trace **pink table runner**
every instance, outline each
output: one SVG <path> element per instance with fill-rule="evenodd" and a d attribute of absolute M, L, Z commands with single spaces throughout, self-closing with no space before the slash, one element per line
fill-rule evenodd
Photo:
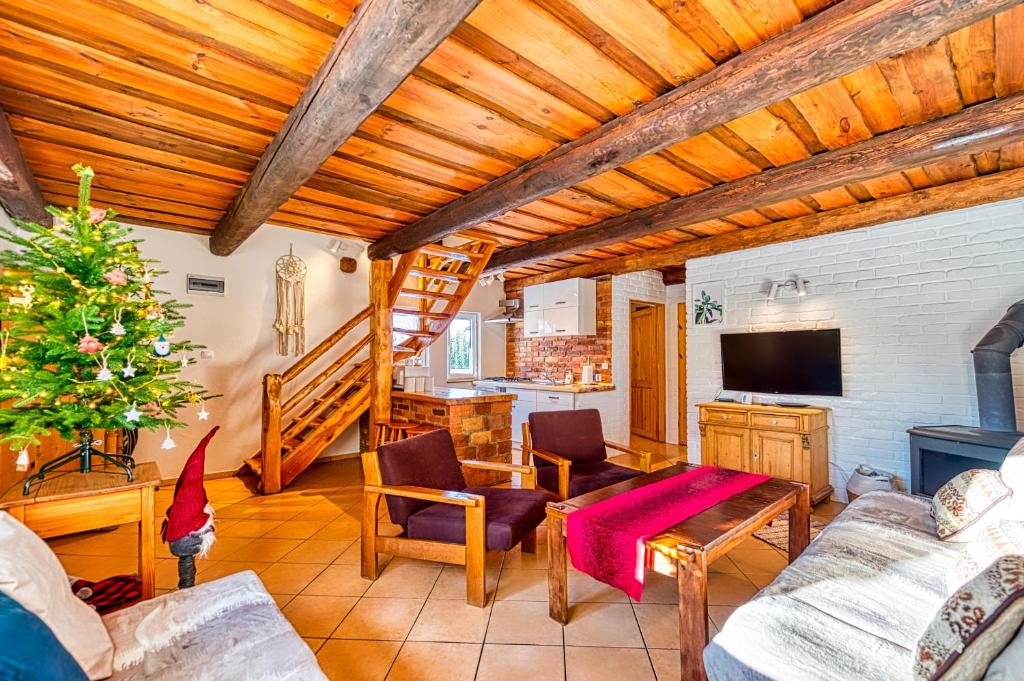
<path fill-rule="evenodd" d="M 641 601 L 645 574 L 645 543 L 648 539 L 713 506 L 770 479 L 766 476 L 707 466 L 641 487 L 569 513 L 567 517 L 567 545 L 573 566 L 600 581 L 620 589 L 635 600 Z"/>

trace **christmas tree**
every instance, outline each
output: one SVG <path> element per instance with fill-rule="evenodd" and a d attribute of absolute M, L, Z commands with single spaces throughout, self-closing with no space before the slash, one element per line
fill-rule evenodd
<path fill-rule="evenodd" d="M 83 458 L 81 471 L 89 470 L 92 453 L 121 464 L 132 463 L 119 455 L 106 456 L 91 449 L 92 429 L 165 429 L 164 449 L 175 446 L 169 429 L 186 425 L 177 418 L 183 407 L 195 406 L 199 420 L 208 418 L 203 401 L 210 397 L 202 387 L 179 377 L 199 347 L 173 335 L 184 324 L 183 305 L 166 298 L 166 293 L 152 288 L 158 262 L 142 258 L 131 229 L 116 222 L 114 211 L 90 206 L 91 168 L 75 165 L 79 184 L 78 207 L 46 210 L 55 218 L 53 227 L 15 220 L 18 230 L 0 228 L 0 236 L 14 246 L 0 253 L 0 289 L 6 294 L 0 302 L 0 317 L 4 322 L 0 337 L 0 420 L 0 441 L 11 443 L 13 449 L 23 448 L 52 431 L 79 443 L 73 458 Z"/>

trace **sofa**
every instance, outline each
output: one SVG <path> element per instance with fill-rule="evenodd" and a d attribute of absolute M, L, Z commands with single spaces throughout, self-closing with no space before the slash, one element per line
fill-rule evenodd
<path fill-rule="evenodd" d="M 965 545 L 939 539 L 930 499 L 889 492 L 873 492 L 855 499 L 811 544 L 805 552 L 753 599 L 735 611 L 704 651 L 707 676 L 712 681 L 882 681 L 911 679 L 918 642 L 950 595 L 947 576 Z M 977 669 L 974 678 L 1004 681 L 1024 679 L 1024 630 L 1019 630 L 987 670 Z M 1004 464 L 1004 476 L 1016 502 L 1024 502 L 1023 440 L 1013 451 L 1017 471 Z"/>

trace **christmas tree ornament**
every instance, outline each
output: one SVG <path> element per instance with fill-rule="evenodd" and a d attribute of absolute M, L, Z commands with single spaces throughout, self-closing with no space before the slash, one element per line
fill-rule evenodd
<path fill-rule="evenodd" d="M 168 357 L 171 353 L 171 344 L 162 333 L 153 341 L 152 354 L 157 357 Z"/>
<path fill-rule="evenodd" d="M 127 422 L 138 422 L 143 413 L 137 409 L 137 404 L 133 402 L 128 411 L 126 411 L 123 415 Z"/>
<path fill-rule="evenodd" d="M 31 307 L 33 303 L 33 298 L 35 291 L 35 287 L 30 284 L 22 284 L 17 287 L 21 294 L 20 296 L 10 296 L 9 301 L 12 305 L 16 305 L 25 308 Z"/>
<path fill-rule="evenodd" d="M 152 272 L 148 267 L 144 267 L 143 271 L 142 280 L 146 285 L 152 283 Z"/>
<path fill-rule="evenodd" d="M 114 320 L 109 331 L 110 334 L 118 337 L 126 335 L 127 331 L 122 322 L 122 309 L 118 308 L 114 314 Z"/>
<path fill-rule="evenodd" d="M 171 438 L 169 427 L 165 427 L 165 438 L 161 444 L 161 449 L 166 450 L 172 450 L 177 446 L 175 441 Z"/>
<path fill-rule="evenodd" d="M 108 366 L 107 352 L 103 351 L 100 353 L 101 357 L 101 366 L 99 371 L 97 372 L 96 377 L 98 381 L 109 381 L 113 380 L 114 376 Z"/>
<path fill-rule="evenodd" d="M 74 166 L 79 179 L 78 206 L 62 210 L 47 209 L 55 218 L 56 227 L 14 219 L 15 227 L 0 225 L 0 277 L 4 316 L 0 339 L 0 442 L 10 443 L 13 452 L 40 443 L 40 433 L 51 433 L 76 444 L 60 457 L 40 461 L 22 487 L 24 495 L 40 480 L 71 468 L 85 474 L 102 464 L 103 472 L 119 472 L 131 481 L 134 462 L 128 452 L 103 452 L 91 434 L 97 430 L 134 432 L 142 423 L 149 429 L 182 427 L 181 409 L 190 406 L 188 395 L 209 396 L 201 385 L 182 379 L 180 363 L 164 358 L 172 351 L 194 357 L 198 347 L 174 334 L 185 324 L 181 305 L 139 278 L 148 270 L 159 271 L 156 261 L 144 259 L 130 227 L 118 224 L 113 211 L 90 207 L 91 168 Z M 149 412 L 142 406 L 155 400 L 160 403 Z M 157 339 L 157 354 L 149 352 L 153 339 Z"/>
<path fill-rule="evenodd" d="M 104 279 L 112 286 L 124 286 L 128 281 L 127 275 L 123 269 L 118 268 L 108 272 L 103 275 Z"/>
<path fill-rule="evenodd" d="M 206 557 L 215 539 L 214 511 L 208 500 L 203 483 L 206 449 L 208 444 L 220 427 L 215 426 L 200 442 L 187 460 L 176 482 L 172 503 L 168 509 L 161 531 L 161 538 L 169 544 L 170 553 L 178 557 L 178 589 L 189 588 L 195 584 L 195 557 Z"/>
<path fill-rule="evenodd" d="M 205 402 L 200 402 L 200 410 L 197 414 L 197 418 L 201 421 L 207 421 L 209 417 L 209 413 L 205 407 Z"/>
<path fill-rule="evenodd" d="M 307 266 L 301 259 L 294 255 L 290 245 L 288 255 L 280 257 L 276 262 L 277 284 L 277 314 L 273 327 L 278 333 L 278 355 L 287 356 L 290 352 L 296 355 L 304 355 L 305 334 L 304 317 L 305 313 L 304 290 Z"/>
<path fill-rule="evenodd" d="M 27 448 L 23 447 L 19 452 L 15 463 L 15 467 L 18 472 L 23 472 L 28 470 L 30 461 L 29 460 L 29 453 Z"/>
<path fill-rule="evenodd" d="M 189 365 L 190 361 L 187 355 L 183 354 L 180 360 L 180 364 L 182 369 L 187 368 Z"/>

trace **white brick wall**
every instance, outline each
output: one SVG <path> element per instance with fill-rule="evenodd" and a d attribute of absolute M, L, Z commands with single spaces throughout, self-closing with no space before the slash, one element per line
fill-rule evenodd
<path fill-rule="evenodd" d="M 724 329 L 731 332 L 820 328 L 842 329 L 844 398 L 801 397 L 792 399 L 833 408 L 830 438 L 832 484 L 844 499 L 847 475 L 861 462 L 897 473 L 905 481 L 909 473 L 909 447 L 906 429 L 919 424 L 978 424 L 971 349 L 1014 301 L 1024 299 L 1024 200 L 1013 200 L 806 240 L 692 260 L 687 263 L 688 286 L 713 281 L 726 282 L 726 326 L 722 328 L 695 327 L 690 316 L 687 341 L 688 433 L 690 461 L 699 461 L 700 451 L 695 404 L 712 399 L 721 385 L 719 335 Z M 809 295 L 800 299 L 789 289 L 773 302 L 765 301 L 769 282 L 796 275 L 809 279 Z M 1013 357 L 1019 421 L 1024 428 L 1024 349 Z"/>

